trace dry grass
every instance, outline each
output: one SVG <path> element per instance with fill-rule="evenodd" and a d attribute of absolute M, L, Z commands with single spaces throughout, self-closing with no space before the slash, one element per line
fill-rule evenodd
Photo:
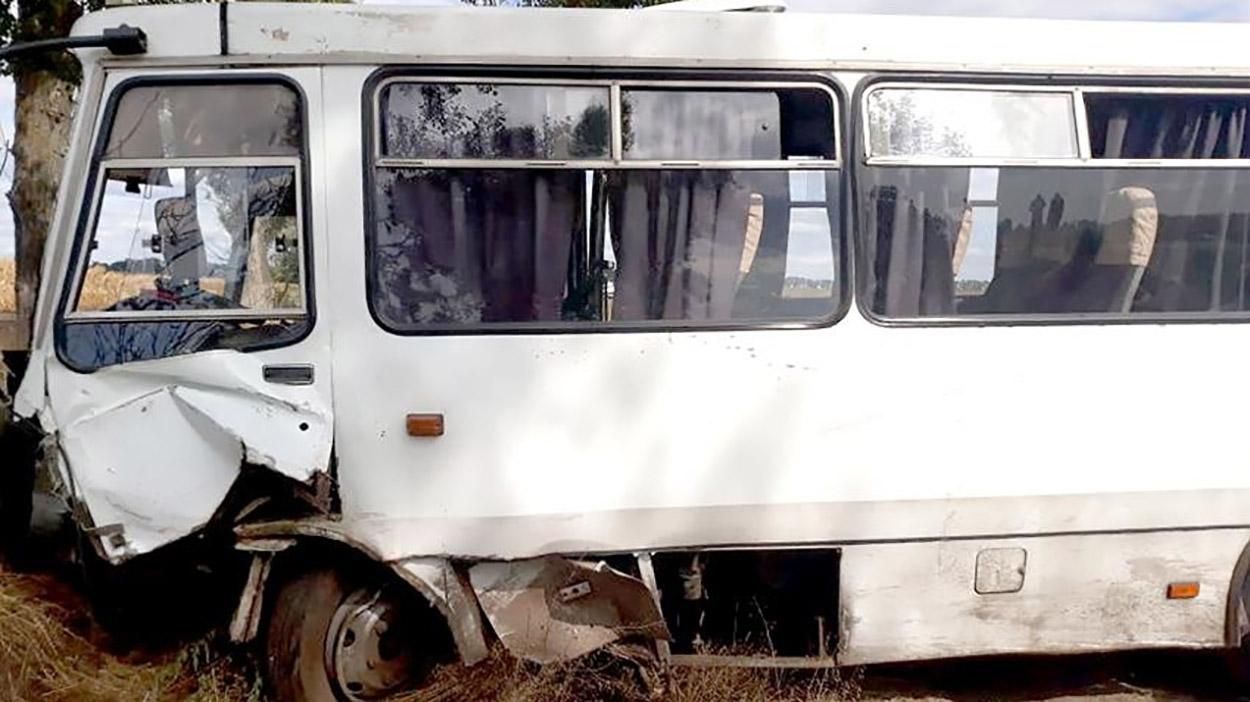
<path fill-rule="evenodd" d="M 20 575 L 0 569 L 0 699 L 16 702 L 174 702 L 261 702 L 263 695 L 255 676 L 243 672 L 248 666 L 219 653 L 213 645 L 202 641 L 176 653 L 134 657 L 109 652 L 94 630 L 84 604 L 72 591 L 48 577 Z M 626 667 L 603 659 L 541 667 L 527 665 L 499 652 L 491 660 L 471 669 L 449 664 L 436 670 L 430 683 L 421 690 L 402 698 L 402 702 L 641 702 L 703 702 L 727 700 L 738 702 L 840 702 L 862 700 L 858 681 L 831 670 L 811 673 L 733 669 L 675 670 L 667 690 L 658 697 L 647 696 Z"/>
<path fill-rule="evenodd" d="M 15 574 L 0 567 L 0 699 L 19 702 L 262 702 L 261 686 L 246 663 L 223 654 L 211 643 L 200 642 L 178 652 L 139 655 L 110 652 L 106 642 L 92 624 L 84 602 L 70 589 L 49 577 Z M 649 700 L 659 702 L 703 702 L 727 700 L 738 702 L 842 702 L 862 699 L 858 678 L 845 678 L 835 671 L 801 672 L 732 669 L 675 670 L 667 690 L 658 697 L 648 697 L 626 666 L 605 659 L 541 667 L 524 664 L 500 652 L 490 660 L 469 670 L 453 664 L 438 668 L 428 686 L 401 699 L 405 702 L 630 702 Z"/>
<path fill-rule="evenodd" d="M 243 702 L 260 700 L 259 683 L 240 672 L 233 661 L 218 654 L 209 643 L 197 643 L 180 652 L 130 658 L 106 651 L 93 630 L 82 603 L 71 591 L 43 576 L 18 575 L 0 568 L 0 698 L 14 702 L 170 702 L 181 699 L 193 702 Z M 56 605 L 52 598 L 65 603 Z"/>
<path fill-rule="evenodd" d="M 483 702 L 849 702 L 864 700 L 859 674 L 834 670 L 800 671 L 731 668 L 674 669 L 664 690 L 655 696 L 649 695 L 625 666 L 602 659 L 539 667 L 520 662 L 498 651 L 491 659 L 471 669 L 448 665 L 436 670 L 430 683 L 418 691 L 400 698 L 400 702 L 456 702 L 460 700 L 475 700 Z"/>

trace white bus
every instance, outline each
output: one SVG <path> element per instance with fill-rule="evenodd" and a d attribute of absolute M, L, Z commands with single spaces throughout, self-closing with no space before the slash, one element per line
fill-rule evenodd
<path fill-rule="evenodd" d="M 846 665 L 1011 653 L 1066 653 L 1155 647 L 1236 648 L 1250 629 L 1246 611 L 1250 500 L 1240 343 L 1250 343 L 1250 78 L 1243 26 L 742 13 L 221 4 L 113 9 L 84 16 L 73 32 L 87 38 L 124 24 L 146 33 L 147 52 L 124 56 L 85 47 L 79 111 L 46 255 L 30 362 L 16 405 L 52 438 L 64 496 L 100 557 L 114 564 L 151 560 L 210 530 L 250 564 L 230 633 L 262 642 L 279 699 L 371 698 L 419 682 L 414 661 L 445 652 L 472 666 L 496 644 L 525 659 L 553 663 L 622 644 L 667 664 Z"/>

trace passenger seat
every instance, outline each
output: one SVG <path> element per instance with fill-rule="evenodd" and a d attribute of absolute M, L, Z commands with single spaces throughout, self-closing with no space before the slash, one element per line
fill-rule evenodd
<path fill-rule="evenodd" d="M 1130 186 L 1113 191 L 1104 198 L 1100 217 L 1102 236 L 1094 263 L 1075 297 L 1083 311 L 1122 313 L 1130 312 L 1144 273 L 1154 250 L 1159 224 L 1159 212 L 1154 192 L 1142 187 Z"/>

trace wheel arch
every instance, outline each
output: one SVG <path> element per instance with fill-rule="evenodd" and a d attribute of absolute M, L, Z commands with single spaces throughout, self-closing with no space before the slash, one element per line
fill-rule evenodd
<path fill-rule="evenodd" d="M 415 590 L 443 616 L 460 660 L 469 667 L 488 657 L 489 648 L 480 608 L 465 572 L 449 559 L 440 557 L 417 557 L 387 562 L 369 545 L 355 538 L 337 523 L 323 518 L 314 518 L 242 525 L 236 528 L 236 548 L 253 554 L 252 566 L 230 628 L 231 637 L 240 643 L 255 639 L 271 584 L 269 576 L 274 564 L 293 562 L 312 553 L 329 564 L 347 564 L 354 559 L 372 562 Z"/>

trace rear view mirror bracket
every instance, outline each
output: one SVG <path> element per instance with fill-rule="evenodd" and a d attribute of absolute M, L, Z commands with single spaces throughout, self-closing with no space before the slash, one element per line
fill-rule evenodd
<path fill-rule="evenodd" d="M 0 48 L 0 60 L 9 60 L 25 55 L 42 52 L 84 48 L 104 48 L 118 56 L 129 56 L 145 54 L 147 50 L 147 37 L 142 29 L 124 24 L 114 28 L 108 28 L 98 35 L 59 38 L 9 44 Z"/>

